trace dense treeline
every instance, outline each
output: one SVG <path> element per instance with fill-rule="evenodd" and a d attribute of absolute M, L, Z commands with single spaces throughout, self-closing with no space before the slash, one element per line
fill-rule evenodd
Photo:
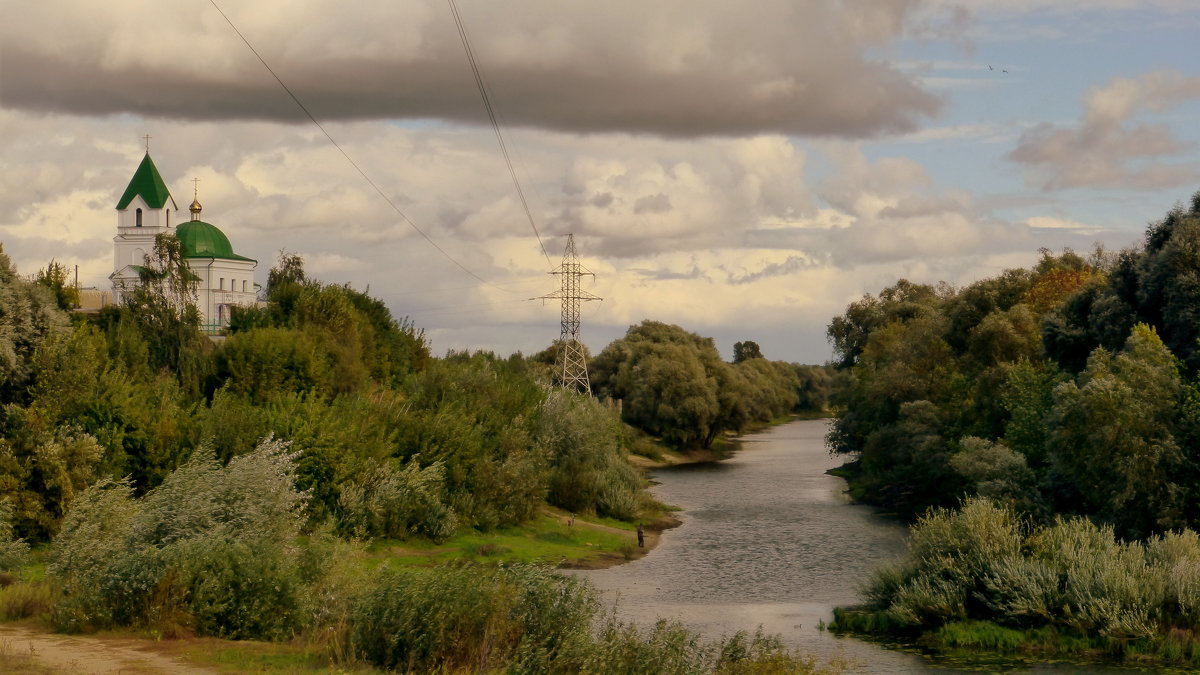
<path fill-rule="evenodd" d="M 851 381 L 840 397 L 841 411 L 827 439 L 832 450 L 850 456 L 844 471 L 857 498 L 921 519 L 913 530 L 907 559 L 898 567 L 881 570 L 870 583 L 866 611 L 841 613 L 837 625 L 846 629 L 923 634 L 930 644 L 1078 653 L 1097 649 L 1122 656 L 1145 650 L 1166 659 L 1200 663 L 1200 642 L 1196 642 L 1200 504 L 1200 195 L 1185 209 L 1178 207 L 1148 227 L 1144 245 L 1112 254 L 1100 250 L 1086 258 L 1069 251 L 1056 256 L 1045 250 L 1034 268 L 1011 270 L 960 289 L 903 282 L 854 303 L 829 325 L 829 337 Z"/>
<path fill-rule="evenodd" d="M 707 448 L 725 431 L 740 433 L 751 425 L 767 423 L 796 410 L 824 410 L 833 384 L 830 371 L 823 367 L 792 364 L 764 359 L 757 344 L 749 341 L 736 343 L 734 363 L 723 362 L 711 338 L 704 338 L 673 325 L 652 321 L 629 327 L 625 337 L 609 344 L 590 364 L 592 388 L 597 396 L 621 401 L 623 421 L 681 449 Z"/>
<path fill-rule="evenodd" d="M 1100 251 L 1086 258 L 1069 251 L 1057 256 L 1045 251 L 1035 267 L 1008 271 L 960 289 L 904 282 L 854 303 L 830 324 L 829 335 L 843 367 L 852 373 L 829 442 L 833 451 L 851 456 L 848 472 L 855 495 L 913 517 L 931 506 L 952 506 L 964 495 L 977 494 L 997 499 L 1044 520 L 1055 514 L 1083 515 L 1114 528 L 1118 536 L 1139 537 L 1195 524 L 1200 516 L 1200 381 L 1200 192 L 1187 210 L 1176 208 L 1148 228 L 1144 246 L 1111 254 Z"/>

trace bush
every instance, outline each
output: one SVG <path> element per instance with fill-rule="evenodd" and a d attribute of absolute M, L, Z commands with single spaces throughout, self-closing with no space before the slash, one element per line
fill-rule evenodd
<path fill-rule="evenodd" d="M 274 638 L 288 634 L 305 623 L 304 590 L 321 572 L 305 563 L 305 550 L 297 544 L 306 495 L 295 490 L 293 456 L 282 442 L 267 439 L 252 453 L 234 458 L 227 467 L 220 466 L 209 452 L 199 452 L 142 499 L 134 499 L 129 482 L 103 481 L 83 493 L 65 519 L 63 529 L 52 546 L 47 574 L 60 585 L 61 598 L 52 609 L 52 618 L 58 629 L 75 631 L 121 626 L 144 626 L 193 629 L 202 634 L 233 638 Z"/>
<path fill-rule="evenodd" d="M 634 520 L 644 505 L 644 480 L 628 462 L 622 445 L 623 431 L 615 411 L 592 398 L 557 390 L 548 396 L 542 406 L 535 434 L 535 439 L 549 451 L 551 462 L 548 502 L 572 512 L 595 513 L 625 520 Z"/>
<path fill-rule="evenodd" d="M 1085 519 L 1059 519 L 1054 525 L 1022 534 L 1023 527 L 1010 513 L 978 498 L 967 500 L 959 511 L 934 510 L 913 527 L 906 561 L 877 570 L 864 593 L 871 605 L 866 618 L 855 616 L 843 629 L 874 629 L 898 633 L 915 627 L 934 628 L 959 621 L 957 628 L 940 632 L 944 642 L 964 643 L 982 620 L 1019 628 L 1059 630 L 1121 650 L 1134 641 L 1152 640 L 1172 630 L 1194 631 L 1200 616 L 1200 536 L 1189 530 L 1154 537 L 1146 542 L 1119 542 L 1112 526 L 1099 526 Z M 995 627 L 1007 642 L 1013 635 Z M 883 614 L 887 619 L 877 621 L 870 616 Z"/>
<path fill-rule="evenodd" d="M 414 534 L 426 536 L 435 541 L 442 541 L 453 535 L 457 528 L 457 519 L 453 510 L 444 503 L 445 491 L 444 464 L 440 461 L 422 469 L 415 457 L 398 470 L 391 462 L 376 464 L 359 483 L 352 484 L 342 489 L 340 497 L 341 514 L 340 521 L 342 531 L 358 537 L 378 537 L 405 538 Z"/>
<path fill-rule="evenodd" d="M 20 569 L 28 562 L 29 554 L 29 546 L 25 541 L 15 538 L 11 520 L 11 509 L 6 503 L 0 503 L 0 572 L 7 572 Z"/>
<path fill-rule="evenodd" d="M 581 579 L 557 575 L 547 567 L 518 565 L 498 568 L 472 567 L 406 570 L 387 573 L 351 612 L 351 640 L 359 654 L 377 666 L 408 672 L 466 669 L 489 671 L 510 664 L 514 672 L 545 672 L 552 664 L 558 668 L 588 640 L 591 618 L 598 606 L 594 594 Z"/>

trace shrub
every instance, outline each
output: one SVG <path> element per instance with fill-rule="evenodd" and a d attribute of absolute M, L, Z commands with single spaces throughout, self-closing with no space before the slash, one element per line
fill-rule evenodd
<path fill-rule="evenodd" d="M 405 538 L 415 533 L 440 542 L 453 535 L 457 528 L 457 519 L 453 510 L 445 504 L 445 468 L 441 461 L 422 469 L 415 457 L 398 469 L 391 463 L 377 463 L 360 482 L 343 487 L 340 497 L 341 514 L 340 521 L 342 531 L 358 537 L 380 537 Z"/>
<path fill-rule="evenodd" d="M 552 504 L 573 512 L 597 513 L 627 520 L 634 520 L 644 505 L 643 480 L 625 458 L 625 450 L 622 446 L 623 433 L 616 411 L 591 398 L 557 390 L 548 395 L 540 412 L 535 437 L 549 452 L 552 464 L 547 500 Z"/>
<path fill-rule="evenodd" d="M 580 579 L 558 575 L 547 567 L 518 565 L 494 568 L 469 566 L 457 568 L 415 569 L 386 573 L 351 612 L 351 639 L 357 651 L 374 665 L 406 672 L 465 669 L 488 671 L 509 664 L 515 672 L 542 672 L 578 652 L 580 641 L 586 641 L 597 604 L 593 591 Z"/>
<path fill-rule="evenodd" d="M 1189 530 L 1156 536 L 1145 542 L 1119 542 L 1111 525 L 1099 526 L 1083 518 L 1059 519 L 1052 526 L 1035 529 L 1023 537 L 1020 524 L 1007 512 L 979 499 L 970 499 L 957 512 L 934 510 L 913 527 L 907 560 L 878 570 L 863 593 L 871 604 L 869 611 L 837 616 L 840 629 L 901 633 L 914 627 L 936 627 L 960 621 L 956 628 L 941 631 L 933 637 L 945 643 L 966 644 L 974 630 L 987 621 L 1027 629 L 1028 634 L 1055 630 L 1120 653 L 1131 645 L 1158 644 L 1158 636 L 1177 630 L 1192 634 L 1200 617 L 1200 535 Z M 996 625 L 995 632 L 1007 645 L 1014 636 Z"/>
<path fill-rule="evenodd" d="M 11 520 L 11 508 L 5 503 L 0 503 L 0 572 L 6 572 L 19 569 L 27 563 L 29 554 L 29 546 L 25 541 L 15 538 Z"/>
<path fill-rule="evenodd" d="M 52 609 L 52 621 L 62 630 L 87 630 L 118 626 L 189 627 L 203 634 L 234 638 L 273 638 L 287 634 L 304 624 L 303 587 L 319 575 L 319 570 L 305 564 L 304 549 L 297 544 L 305 496 L 294 488 L 293 456 L 284 443 L 267 439 L 253 452 L 220 467 L 209 452 L 199 452 L 142 499 L 134 499 L 129 482 L 103 481 L 83 493 L 65 519 L 63 529 L 52 548 L 47 573 L 60 584 L 61 598 Z"/>

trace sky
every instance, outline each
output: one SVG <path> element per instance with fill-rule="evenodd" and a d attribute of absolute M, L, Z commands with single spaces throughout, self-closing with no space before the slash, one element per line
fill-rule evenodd
<path fill-rule="evenodd" d="M 754 340 L 769 359 L 821 364 L 832 357 L 825 327 L 853 301 L 903 279 L 959 286 L 1037 261 L 1040 249 L 1118 249 L 1140 243 L 1146 226 L 1200 189 L 1200 0 L 690 0 L 581 2 L 457 0 L 456 5 L 522 192 L 515 187 L 447 2 L 152 0 L 0 0 L 0 243 L 22 274 L 32 274 L 52 260 L 78 268 L 81 286 L 109 287 L 118 200 L 147 148 L 180 208 L 199 196 L 205 220 L 223 229 L 239 253 L 259 260 L 259 284 L 282 251 L 302 255 L 310 277 L 367 291 L 424 332 L 435 355 L 457 350 L 536 353 L 560 336 L 558 300 L 530 300 L 559 291 L 558 267 L 570 232 L 586 270 L 580 288 L 603 299 L 581 305 L 582 340 L 594 354 L 644 319 L 673 323 L 713 340 L 728 360 L 737 341 Z"/>

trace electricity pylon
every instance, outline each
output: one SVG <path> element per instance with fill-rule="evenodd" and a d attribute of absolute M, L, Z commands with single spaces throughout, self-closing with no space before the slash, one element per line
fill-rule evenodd
<path fill-rule="evenodd" d="M 560 379 L 560 386 L 584 392 L 591 392 L 584 348 L 579 340 L 580 330 L 580 301 L 603 300 L 588 292 L 581 290 L 579 286 L 579 278 L 589 274 L 594 280 L 595 275 L 579 263 L 572 234 L 568 234 L 566 249 L 560 267 L 549 274 L 561 275 L 561 287 L 559 291 L 539 297 L 543 300 L 561 299 L 561 318 L 560 351 L 556 365 Z"/>

